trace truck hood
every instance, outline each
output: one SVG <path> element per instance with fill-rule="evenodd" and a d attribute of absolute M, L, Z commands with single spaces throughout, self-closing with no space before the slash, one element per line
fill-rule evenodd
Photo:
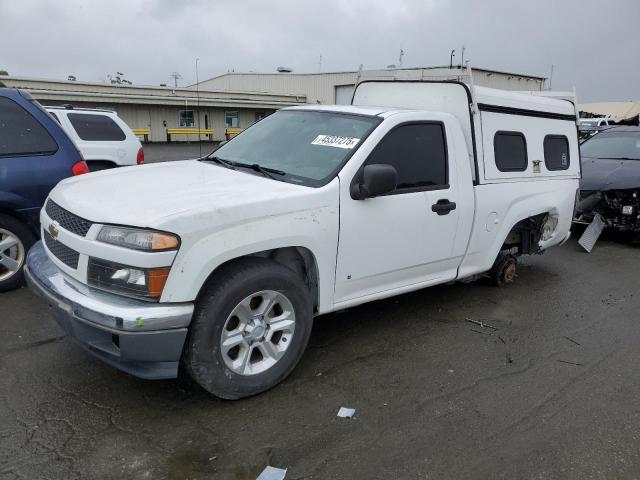
<path fill-rule="evenodd" d="M 107 223 L 160 229 L 194 213 L 220 213 L 231 208 L 245 210 L 244 217 L 259 215 L 265 208 L 273 213 L 284 210 L 293 211 L 300 204 L 294 200 L 316 189 L 282 182 L 241 170 L 233 170 L 212 164 L 195 160 L 190 160 L 113 169 L 79 176 L 62 181 L 50 194 L 51 199 L 70 212 L 97 223 Z M 236 214 L 235 221 L 240 219 Z"/>
<path fill-rule="evenodd" d="M 580 183 L 580 189 L 584 191 L 597 191 L 618 190 L 640 188 L 640 160 L 622 160 L 583 157 L 582 158 L 582 179 Z"/>

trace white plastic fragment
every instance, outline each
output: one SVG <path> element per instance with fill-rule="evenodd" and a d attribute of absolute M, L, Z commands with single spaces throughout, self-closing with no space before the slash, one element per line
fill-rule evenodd
<path fill-rule="evenodd" d="M 267 466 L 257 478 L 256 480 L 284 480 L 287 470 L 269 466 Z"/>
<path fill-rule="evenodd" d="M 342 407 L 341 406 L 337 414 L 338 417 L 347 418 L 352 418 L 355 414 L 356 410 L 352 408 Z"/>
<path fill-rule="evenodd" d="M 602 232 L 605 226 L 605 223 L 603 219 L 599 214 L 595 214 L 592 222 L 585 230 L 578 242 L 587 252 L 591 252 L 595 244 Z"/>

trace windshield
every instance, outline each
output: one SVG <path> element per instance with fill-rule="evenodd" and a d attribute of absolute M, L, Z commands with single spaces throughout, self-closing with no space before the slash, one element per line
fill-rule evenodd
<path fill-rule="evenodd" d="M 314 186 L 322 185 L 332 178 L 381 120 L 381 118 L 330 112 L 295 110 L 281 110 L 257 123 L 215 151 L 212 155 L 222 160 L 247 164 L 257 164 L 264 168 L 275 169 L 285 173 L 277 179 Z"/>
<path fill-rule="evenodd" d="M 619 159 L 627 159 L 640 160 L 640 132 L 613 132 L 612 131 L 599 133 L 586 141 L 581 145 L 581 155 L 594 158 Z"/>

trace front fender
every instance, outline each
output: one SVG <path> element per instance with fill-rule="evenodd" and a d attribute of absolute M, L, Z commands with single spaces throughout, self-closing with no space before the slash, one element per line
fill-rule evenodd
<path fill-rule="evenodd" d="M 337 207 L 327 206 L 312 209 L 265 217 L 247 222 L 233 225 L 202 235 L 195 239 L 183 238 L 183 243 L 173 265 L 161 299 L 162 302 L 171 302 L 194 301 L 205 282 L 220 265 L 234 259 L 268 250 L 287 247 L 302 247 L 308 249 L 314 257 L 318 271 L 319 305 L 319 312 L 328 310 L 332 304 L 339 222 L 339 216 Z"/>

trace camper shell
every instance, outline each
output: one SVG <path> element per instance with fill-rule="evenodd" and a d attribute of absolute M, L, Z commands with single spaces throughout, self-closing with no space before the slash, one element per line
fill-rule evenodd
<path fill-rule="evenodd" d="M 574 95 L 568 94 L 546 96 L 544 92 L 514 92 L 476 86 L 457 80 L 364 80 L 357 85 L 352 100 L 353 106 L 370 106 L 407 109 L 449 113 L 457 118 L 463 130 L 472 170 L 474 184 L 497 183 L 505 181 L 526 181 L 556 177 L 579 178 L 580 174 L 579 149 L 576 141 L 578 120 Z M 525 144 L 526 160 L 515 166 L 496 163 L 496 133 L 500 137 L 521 137 Z M 562 153 L 558 162 L 554 162 L 552 140 L 558 141 L 566 140 L 566 157 L 563 164 Z M 545 152 L 549 160 L 545 161 Z"/>

